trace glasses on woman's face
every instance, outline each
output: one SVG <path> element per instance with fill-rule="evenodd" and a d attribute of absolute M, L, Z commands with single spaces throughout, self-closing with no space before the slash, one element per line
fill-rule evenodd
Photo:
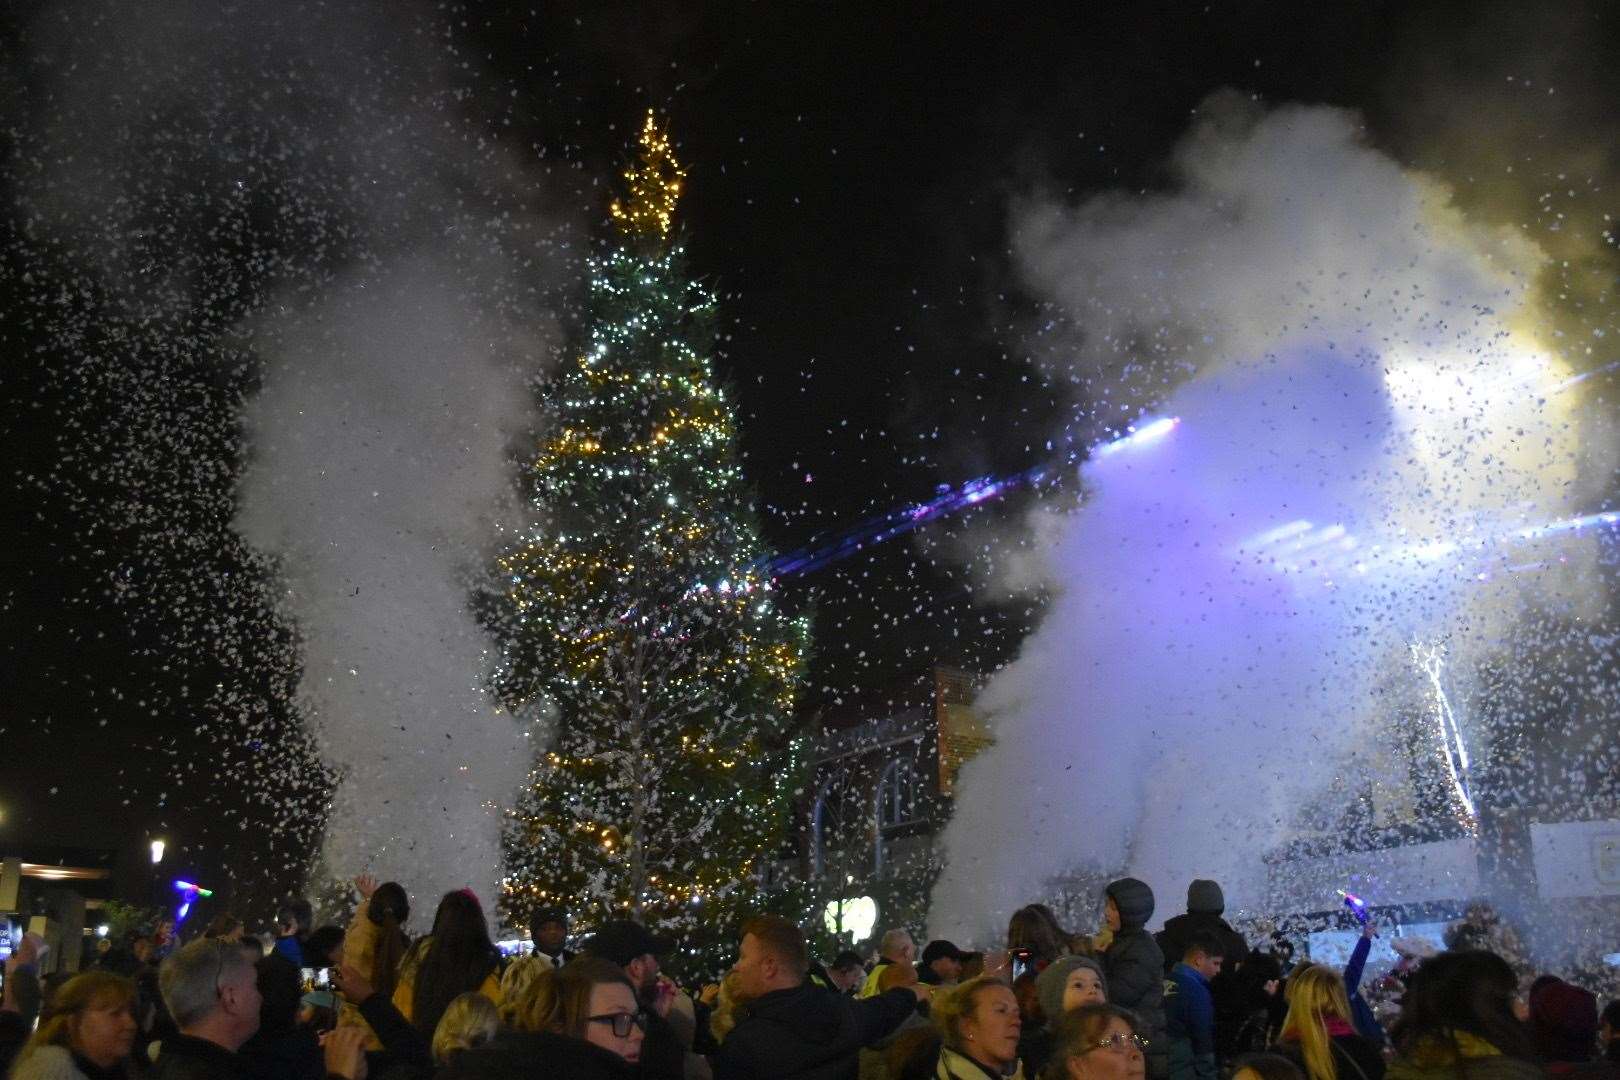
<path fill-rule="evenodd" d="M 624 1038 L 629 1037 L 632 1026 L 645 1030 L 646 1024 L 646 1015 L 643 1011 L 596 1015 L 588 1017 L 588 1022 L 609 1024 L 615 1037 Z"/>
<path fill-rule="evenodd" d="M 1145 1052 L 1149 1045 L 1149 1040 L 1142 1036 L 1131 1033 L 1120 1032 L 1108 1036 L 1095 1043 L 1087 1052 L 1103 1049 L 1107 1049 L 1118 1052 L 1127 1052 L 1133 1047 L 1140 1051 Z"/>

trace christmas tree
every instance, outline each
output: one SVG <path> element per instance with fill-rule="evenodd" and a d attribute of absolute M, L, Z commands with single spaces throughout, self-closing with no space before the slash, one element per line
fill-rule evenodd
<path fill-rule="evenodd" d="M 736 419 L 709 362 L 716 339 L 714 297 L 690 277 L 673 218 L 684 178 L 667 136 L 649 113 L 623 198 L 611 206 L 612 239 L 589 263 L 588 340 L 540 390 L 546 437 L 528 475 L 532 505 L 542 522 L 499 560 L 501 590 L 491 620 L 503 649 L 496 687 L 514 713 L 547 705 L 555 723 L 503 833 L 506 870 L 502 907 L 516 926 L 537 906 L 561 904 L 584 926 L 608 917 L 632 916 L 681 940 L 683 953 L 717 963 L 734 942 L 733 914 L 756 908 L 767 865 L 783 843 L 799 776 L 789 721 L 808 643 L 807 622 L 781 611 L 761 570 L 767 556 L 738 459 Z"/>

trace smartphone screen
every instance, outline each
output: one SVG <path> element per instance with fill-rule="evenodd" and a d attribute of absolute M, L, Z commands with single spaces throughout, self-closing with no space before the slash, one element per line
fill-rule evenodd
<path fill-rule="evenodd" d="M 322 968 L 314 971 L 313 986 L 318 989 L 325 989 L 330 987 L 330 968 Z"/>

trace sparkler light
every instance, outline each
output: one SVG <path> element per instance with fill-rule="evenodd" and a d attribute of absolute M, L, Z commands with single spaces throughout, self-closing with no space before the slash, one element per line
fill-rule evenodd
<path fill-rule="evenodd" d="M 1075 464 L 1081 455 L 1072 454 L 1059 466 L 1045 464 L 1005 477 L 979 477 L 956 487 L 942 486 L 931 500 L 902 507 L 830 536 L 819 537 L 800 549 L 777 556 L 762 567 L 764 577 L 773 580 L 808 573 L 882 542 L 904 535 L 932 520 L 999 498 L 1023 486 L 1037 487 L 1056 475 L 1061 467 Z M 1122 435 L 1091 447 L 1089 457 L 1103 458 L 1161 441 L 1179 427 L 1180 417 L 1163 417 L 1128 426 Z"/>
<path fill-rule="evenodd" d="M 1436 721 L 1444 759 L 1454 792 L 1469 821 L 1477 820 L 1477 811 L 1469 789 L 1469 757 L 1456 715 L 1444 686 L 1445 648 L 1440 644 L 1425 645 L 1420 642 L 1412 642 L 1411 647 L 1412 658 L 1429 679 L 1434 694 Z"/>

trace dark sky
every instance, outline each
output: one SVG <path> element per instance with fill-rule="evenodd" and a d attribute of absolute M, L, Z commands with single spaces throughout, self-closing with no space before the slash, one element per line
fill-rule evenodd
<path fill-rule="evenodd" d="M 694 268 L 719 292 L 729 333 L 717 366 L 738 390 L 748 469 L 761 494 L 770 540 L 783 549 L 971 477 L 1038 465 L 1070 414 L 1027 364 L 1044 313 L 1020 289 L 1008 257 L 1008 204 L 1037 189 L 1079 197 L 1111 188 L 1138 190 L 1165 183 L 1164 157 L 1205 95 L 1230 86 L 1270 102 L 1325 102 L 1363 109 L 1371 139 L 1403 161 L 1447 169 L 1447 141 L 1432 139 L 1475 85 L 1487 109 L 1505 74 L 1568 81 L 1570 52 L 1614 40 L 1615 20 L 1574 6 L 1409 2 L 1287 3 L 984 4 L 486 3 L 441 9 L 421 22 L 396 14 L 402 34 L 429 28 L 452 47 L 468 92 L 466 116 L 530 161 L 582 227 L 597 220 L 633 129 L 648 104 L 666 111 L 691 178 L 681 213 Z M 173 692 L 162 660 L 130 657 L 119 643 L 153 631 L 108 603 L 83 601 L 85 565 L 106 556 L 83 518 L 19 475 L 60 467 L 61 352 L 39 352 L 17 282 L 30 268 L 8 254 L 4 426 L 12 482 L 0 543 L 0 719 L 10 762 L 0 786 L 0 838 L 66 841 L 131 836 L 188 812 L 155 747 L 186 739 L 186 718 L 140 708 L 143 686 Z M 907 679 L 937 660 L 987 672 L 1011 656 L 1033 616 L 1029 601 L 974 595 L 965 569 L 904 539 L 786 586 L 788 596 L 817 602 L 815 699 L 825 701 Z M 8 58 L 36 61 L 30 26 L 50 5 L 13 5 L 0 28 Z M 1565 128 L 1613 97 L 1585 85 L 1534 107 Z M 11 107 L 41 107 L 26 66 L 6 86 Z M 1536 113 L 1515 105 L 1523 154 L 1537 154 Z M 99 676 L 113 668 L 121 690 L 109 693 Z M 927 537 L 936 544 L 957 525 L 944 524 Z M 164 812 L 152 805 L 157 790 L 170 791 Z M 129 807 L 125 780 L 140 775 Z"/>

